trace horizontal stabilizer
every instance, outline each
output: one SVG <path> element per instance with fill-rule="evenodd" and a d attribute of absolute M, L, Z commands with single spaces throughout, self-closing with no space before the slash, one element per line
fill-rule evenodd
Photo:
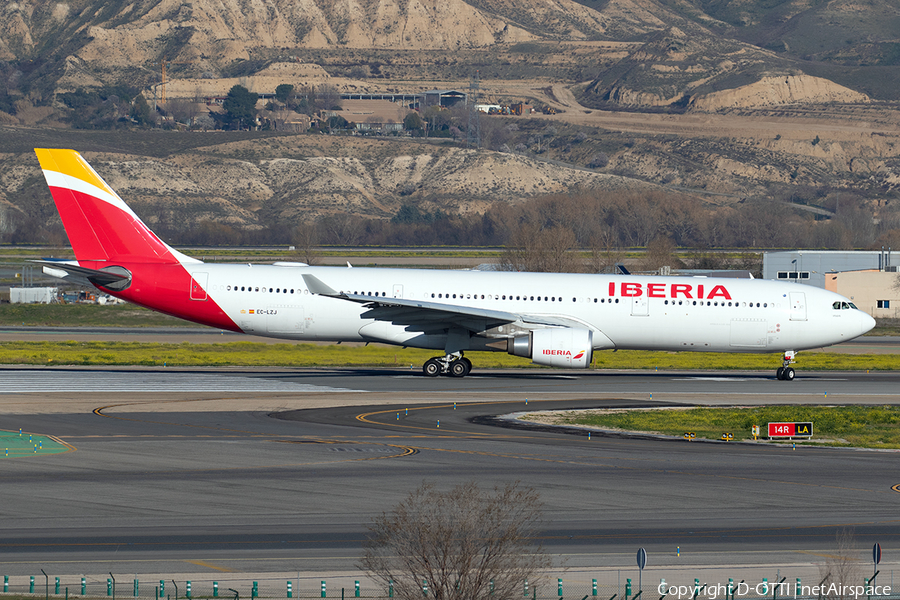
<path fill-rule="evenodd" d="M 31 261 L 42 265 L 44 273 L 57 278 L 63 278 L 67 281 L 115 290 L 125 290 L 131 283 L 131 273 L 122 267 L 110 267 L 100 270 L 83 267 L 72 261 L 62 261 L 42 260 L 40 261 Z"/>

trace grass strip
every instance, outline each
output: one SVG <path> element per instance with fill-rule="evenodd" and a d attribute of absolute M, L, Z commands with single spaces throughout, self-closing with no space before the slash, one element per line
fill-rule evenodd
<path fill-rule="evenodd" d="M 30 364 L 145 366 L 274 366 L 301 367 L 332 366 L 402 366 L 418 370 L 425 361 L 440 352 L 374 344 L 368 345 L 269 344 L 254 342 L 236 342 L 208 344 L 87 341 L 0 341 L 0 364 Z M 691 370 L 698 369 L 745 370 L 773 370 L 780 365 L 780 354 L 736 355 L 712 353 L 676 353 L 637 351 L 595 352 L 594 369 L 638 369 Z M 800 368 L 810 370 L 837 370 L 848 371 L 900 369 L 900 355 L 881 355 L 813 353 L 801 356 Z M 520 368 L 533 366 L 529 360 L 499 352 L 491 353 L 470 353 L 476 368 Z"/>
<path fill-rule="evenodd" d="M 768 422 L 813 422 L 813 439 L 808 444 L 886 449 L 900 449 L 900 406 L 891 405 L 877 406 L 838 406 L 780 405 L 751 408 L 714 408 L 633 410 L 576 412 L 563 413 L 555 419 L 556 424 L 578 425 L 609 429 L 658 433 L 666 435 L 681 436 L 686 432 L 695 432 L 698 438 L 719 439 L 724 432 L 734 433 L 734 440 L 752 439 L 751 426 L 759 425 L 764 435 Z"/>

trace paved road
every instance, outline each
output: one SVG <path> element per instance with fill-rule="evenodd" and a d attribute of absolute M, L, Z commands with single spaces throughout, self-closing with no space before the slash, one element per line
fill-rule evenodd
<path fill-rule="evenodd" d="M 16 576 L 48 565 L 75 573 L 146 572 L 149 564 L 161 572 L 208 572 L 212 569 L 303 572 L 355 568 L 368 522 L 426 479 L 444 488 L 473 478 L 484 485 L 520 481 L 541 491 L 548 522 L 541 535 L 546 547 L 571 567 L 632 565 L 636 546 L 645 546 L 659 564 L 675 564 L 675 545 L 696 564 L 801 562 L 833 550 L 836 530 L 852 526 L 862 548 L 878 541 L 887 549 L 900 548 L 900 494 L 890 488 L 900 482 L 897 453 L 825 449 L 797 449 L 595 436 L 527 427 L 497 427 L 491 417 L 524 410 L 624 406 L 650 406 L 692 401 L 761 403 L 791 398 L 820 403 L 822 389 L 849 399 L 897 403 L 900 374 L 806 374 L 791 384 L 756 374 L 493 373 L 459 380 L 422 378 L 391 370 L 249 371 L 188 370 L 160 375 L 159 369 L 8 369 L 0 373 L 0 428 L 55 435 L 76 449 L 63 455 L 1 461 L 4 535 L 0 541 L 0 570 Z M 4 402 L 31 402 L 32 412 L 17 414 L 3 410 Z M 56 403 L 71 408 L 62 412 L 47 408 Z M 69 390 L 59 391 L 59 381 L 69 381 Z M 212 391 L 216 378 L 228 383 Z"/>

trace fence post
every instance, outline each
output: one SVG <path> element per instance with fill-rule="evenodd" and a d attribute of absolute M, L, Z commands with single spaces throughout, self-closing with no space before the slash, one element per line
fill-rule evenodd
<path fill-rule="evenodd" d="M 289 579 L 286 583 L 287 583 L 287 598 L 292 598 L 292 583 Z"/>

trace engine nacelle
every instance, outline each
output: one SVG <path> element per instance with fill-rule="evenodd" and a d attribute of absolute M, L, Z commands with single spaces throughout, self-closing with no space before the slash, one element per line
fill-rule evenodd
<path fill-rule="evenodd" d="M 530 358 L 537 364 L 563 368 L 587 368 L 592 360 L 592 331 L 585 329 L 563 328 L 550 328 L 530 331 L 527 336 L 519 336 L 508 341 L 508 353 L 513 355 Z"/>

